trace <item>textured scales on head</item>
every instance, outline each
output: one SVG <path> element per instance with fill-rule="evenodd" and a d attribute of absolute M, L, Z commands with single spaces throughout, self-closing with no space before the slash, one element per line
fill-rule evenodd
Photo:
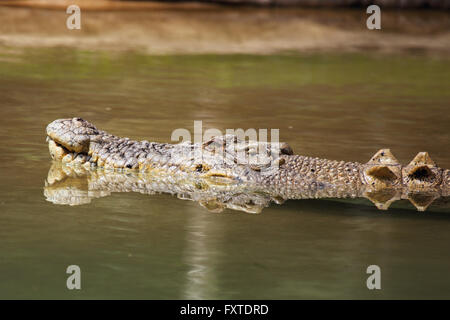
<path fill-rule="evenodd" d="M 76 118 L 66 119 L 59 119 L 52 122 L 46 127 L 47 136 L 47 140 L 49 144 L 49 150 L 53 159 L 65 162 L 70 162 L 74 161 L 81 163 L 85 163 L 88 158 L 89 147 L 91 140 L 101 132 L 93 125 L 87 121 L 77 117 Z"/>
<path fill-rule="evenodd" d="M 73 118 L 71 119 L 60 119 L 54 121 L 47 126 L 47 133 L 48 137 L 68 150 L 78 153 L 88 152 L 91 135 L 99 135 L 99 130 L 95 126 L 81 118 Z"/>

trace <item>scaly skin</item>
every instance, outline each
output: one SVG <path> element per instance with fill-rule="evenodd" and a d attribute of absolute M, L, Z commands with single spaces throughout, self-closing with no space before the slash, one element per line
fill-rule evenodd
<path fill-rule="evenodd" d="M 226 209 L 242 211 L 249 213 L 258 213 L 273 202 L 280 204 L 285 200 L 282 195 L 261 190 L 257 186 L 241 183 L 231 185 L 223 184 L 214 184 L 204 179 L 192 176 L 177 176 L 169 175 L 165 172 L 142 173 L 138 171 L 130 171 L 125 174 L 116 170 L 93 170 L 79 166 L 66 165 L 60 162 L 54 161 L 48 173 L 44 189 L 44 194 L 47 200 L 55 204 L 66 205 L 81 205 L 89 203 L 94 199 L 105 197 L 118 192 L 135 192 L 150 195 L 162 193 L 173 195 L 180 199 L 198 202 L 201 206 L 212 212 L 220 212 Z M 409 194 L 399 194 L 397 189 L 384 189 L 377 193 L 367 193 L 360 195 L 372 201 L 381 209 L 386 209 L 394 200 L 407 199 L 421 211 L 425 210 L 431 203 L 439 210 L 447 210 L 450 206 L 450 199 L 446 197 L 441 197 L 436 193 L 421 192 Z M 348 189 L 325 188 L 318 190 L 313 187 L 297 190 L 289 195 L 293 198 L 299 199 L 320 198 L 345 198 L 352 197 L 352 191 Z"/>
<path fill-rule="evenodd" d="M 367 164 L 328 160 L 295 155 L 287 144 L 273 144 L 242 141 L 231 135 L 215 137 L 203 144 L 188 143 L 170 144 L 131 140 L 114 136 L 98 129 L 88 122 L 79 118 L 55 120 L 46 127 L 50 153 L 53 159 L 61 162 L 66 166 L 81 166 L 87 169 L 98 167 L 115 171 L 127 171 L 167 178 L 172 181 L 184 181 L 187 185 L 198 183 L 214 186 L 230 186 L 236 190 L 240 188 L 270 195 L 269 199 L 330 198 L 365 197 L 370 199 L 381 209 L 386 209 L 392 201 L 403 198 L 414 198 L 419 210 L 423 210 L 427 207 L 418 202 L 418 194 L 433 198 L 450 195 L 450 172 L 437 167 L 426 152 L 419 153 L 409 165 L 402 167 L 388 149 L 379 150 Z M 259 161 L 247 161 L 259 151 Z"/>

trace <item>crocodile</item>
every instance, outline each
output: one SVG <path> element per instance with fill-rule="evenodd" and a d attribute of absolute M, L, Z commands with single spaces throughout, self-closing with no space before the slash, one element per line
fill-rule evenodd
<path fill-rule="evenodd" d="M 250 213 L 259 213 L 272 203 L 281 204 L 286 200 L 276 194 L 260 190 L 257 186 L 242 184 L 233 185 L 204 183 L 203 179 L 189 179 L 168 175 L 164 172 L 147 173 L 143 174 L 138 171 L 130 171 L 125 174 L 116 170 L 94 170 L 80 166 L 71 166 L 55 160 L 49 170 L 44 187 L 44 195 L 46 200 L 54 204 L 75 206 L 87 204 L 96 199 L 109 196 L 113 193 L 125 193 L 132 192 L 149 195 L 164 194 L 172 195 L 182 200 L 190 200 L 196 202 L 201 206 L 211 212 L 218 213 L 228 209 Z M 369 199 L 382 209 L 386 209 L 393 201 L 407 199 L 419 210 L 424 211 L 432 202 L 434 211 L 447 211 L 450 207 L 450 197 L 442 197 L 438 194 L 426 192 L 417 192 L 407 195 L 396 194 L 395 190 L 382 190 L 377 194 L 366 193 L 362 197 Z M 340 199 L 338 193 L 330 188 L 327 195 L 328 200 L 337 201 L 343 201 L 360 205 L 366 204 L 358 199 Z M 302 192 L 296 192 L 295 199 L 308 199 L 315 196 L 309 189 Z M 399 201 L 396 208 L 409 209 L 405 201 Z"/>
<path fill-rule="evenodd" d="M 239 208 L 245 211 L 258 211 L 272 202 L 281 203 L 287 199 L 346 198 L 368 198 L 380 209 L 386 210 L 395 200 L 408 199 L 422 212 L 436 199 L 450 196 L 450 171 L 437 166 L 426 152 L 419 152 L 408 165 L 402 166 L 389 149 L 381 149 L 366 163 L 350 162 L 322 159 L 295 154 L 289 144 L 247 141 L 234 135 L 215 136 L 203 143 L 184 142 L 175 144 L 139 141 L 118 137 L 98 129 L 91 123 L 80 118 L 54 120 L 47 127 L 47 139 L 51 158 L 64 167 L 83 171 L 93 181 L 110 181 L 109 188 L 100 188 L 97 183 L 92 183 L 90 189 L 109 192 L 126 191 L 137 191 L 145 193 L 162 192 L 180 195 L 187 194 L 201 202 L 211 204 L 214 198 L 217 207 Z M 52 174 L 46 183 L 49 191 L 55 183 L 65 179 L 55 179 L 56 174 Z M 135 186 L 128 190 L 126 184 L 141 186 L 140 190 Z M 103 172 L 101 180 L 96 172 Z M 253 203 L 257 209 L 248 209 Z M 53 198 L 47 191 L 48 199 Z M 155 181 L 163 183 L 155 186 Z"/>

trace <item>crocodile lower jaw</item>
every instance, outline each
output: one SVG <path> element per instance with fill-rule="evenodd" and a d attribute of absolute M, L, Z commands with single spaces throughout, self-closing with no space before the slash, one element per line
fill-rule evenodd
<path fill-rule="evenodd" d="M 47 140 L 50 154 L 53 160 L 60 161 L 65 164 L 84 165 L 91 165 L 90 161 L 90 156 L 85 153 L 77 153 L 68 149 L 51 138 L 47 136 Z"/>

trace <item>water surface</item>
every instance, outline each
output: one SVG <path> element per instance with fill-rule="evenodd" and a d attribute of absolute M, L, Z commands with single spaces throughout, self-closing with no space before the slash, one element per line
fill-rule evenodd
<path fill-rule="evenodd" d="M 54 119 L 79 116 L 112 133 L 132 138 L 168 142 L 174 128 L 193 129 L 193 120 L 203 120 L 203 129 L 252 128 L 279 128 L 281 140 L 289 142 L 295 152 L 313 156 L 365 162 L 380 148 L 388 147 L 404 165 L 419 151 L 427 151 L 441 167 L 450 168 L 449 138 L 450 64 L 449 59 L 407 55 L 376 56 L 359 54 L 322 54 L 254 56 L 238 55 L 147 56 L 133 53 L 117 54 L 59 49 L 21 50 L 2 50 L 0 57 L 0 189 L 0 298 L 143 298 L 162 299 L 196 298 L 223 299 L 262 298 L 281 299 L 324 298 L 450 298 L 450 212 L 432 206 L 426 213 L 418 213 L 408 202 L 394 205 L 392 211 L 379 211 L 367 201 L 344 203 L 327 200 L 300 200 L 272 206 L 255 215 L 228 210 L 220 214 L 211 213 L 194 202 L 180 200 L 168 195 L 114 194 L 81 206 L 59 206 L 46 201 L 42 191 L 50 164 L 45 138 L 45 126 Z M 366 287 L 366 267 L 373 264 L 380 265 L 382 272 L 382 291 L 369 291 Z M 66 287 L 66 266 L 78 264 L 82 271 L 82 291 L 69 291 Z"/>

